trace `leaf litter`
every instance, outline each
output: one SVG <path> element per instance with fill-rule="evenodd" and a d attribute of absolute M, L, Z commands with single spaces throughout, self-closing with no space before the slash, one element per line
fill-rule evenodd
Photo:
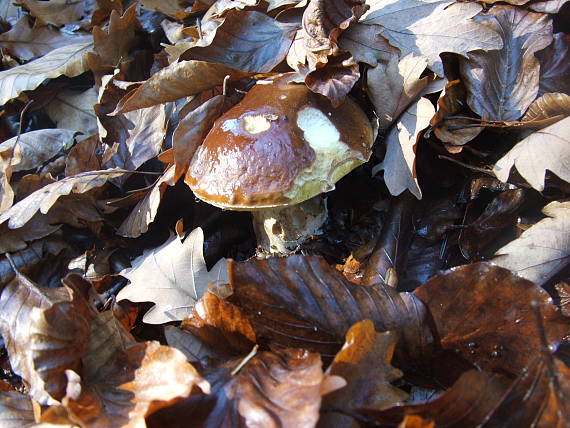
<path fill-rule="evenodd" d="M 5 426 L 153 427 L 214 426 L 354 427 L 359 426 L 569 426 L 568 307 L 569 131 L 568 5 L 564 0 L 460 3 L 443 0 L 296 1 L 157 0 L 76 2 L 21 0 L 0 5 L 0 336 L 0 425 Z M 327 189 L 327 220 L 288 255 L 274 256 L 259 249 L 250 213 L 220 209 L 197 199 L 182 179 L 206 135 L 225 125 L 220 117 L 256 85 L 269 84 L 274 75 L 294 71 L 291 82 L 315 93 L 331 113 L 349 97 L 370 122 L 377 136 L 368 161 Z M 269 113 L 243 111 L 249 136 L 276 122 L 298 122 L 303 113 Z M 314 146 L 303 155 L 308 159 L 323 155 Z M 253 141 L 254 150 L 270 150 Z M 271 144 L 290 138 L 277 135 Z"/>

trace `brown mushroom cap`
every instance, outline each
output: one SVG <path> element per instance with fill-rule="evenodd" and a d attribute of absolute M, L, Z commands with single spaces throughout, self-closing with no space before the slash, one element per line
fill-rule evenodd
<path fill-rule="evenodd" d="M 209 203 L 226 209 L 241 210 L 253 210 L 297 204 L 323 192 L 333 190 L 335 182 L 356 167 L 369 159 L 373 140 L 373 130 L 367 117 L 357 104 L 348 99 L 338 108 L 333 108 L 328 99 L 312 92 L 304 85 L 291 82 L 291 73 L 269 80 L 259 81 L 241 101 L 218 119 L 191 161 L 185 180 L 197 197 Z"/>

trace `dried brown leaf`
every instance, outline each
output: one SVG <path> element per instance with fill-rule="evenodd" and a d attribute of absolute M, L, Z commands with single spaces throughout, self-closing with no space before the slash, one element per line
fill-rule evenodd
<path fill-rule="evenodd" d="M 185 18 L 190 12 L 190 6 L 193 2 L 186 0 L 140 0 L 141 7 L 145 9 L 155 11 L 166 15 L 176 19 L 181 20 Z"/>
<path fill-rule="evenodd" d="M 133 302 L 152 302 L 157 304 L 145 314 L 143 321 L 152 324 L 159 324 L 183 319 L 191 314 L 193 307 L 212 281 L 224 281 L 226 277 L 226 261 L 222 258 L 208 273 L 203 256 L 203 230 L 197 227 L 183 242 L 176 236 L 172 237 L 159 247 L 146 251 L 132 263 L 132 267 L 122 271 L 121 274 L 132 282 L 121 290 L 117 296 L 118 300 L 127 299 Z"/>
<path fill-rule="evenodd" d="M 20 163 L 19 147 L 14 151 L 12 147 L 4 148 L 0 144 L 0 215 L 12 206 L 14 199 L 14 192 L 10 184 L 13 171 L 13 163 Z"/>
<path fill-rule="evenodd" d="M 61 76 L 75 77 L 88 70 L 87 61 L 87 54 L 93 49 L 93 42 L 91 42 L 69 44 L 54 50 L 42 57 L 34 60 L 26 64 L 14 67 L 8 70 L 0 72 L 0 105 L 4 104 L 8 101 L 18 96 L 21 92 L 34 89 L 40 85 L 44 80 Z"/>
<path fill-rule="evenodd" d="M 570 95 L 559 93 L 545 93 L 534 101 L 529 107 L 527 111 L 521 120 L 522 121 L 531 122 L 535 121 L 537 122 L 550 119 L 555 120 L 557 116 L 560 119 L 570 116 Z"/>
<path fill-rule="evenodd" d="M 116 167 L 131 171 L 134 171 L 147 161 L 157 156 L 161 151 L 166 131 L 167 118 L 166 115 L 166 107 L 163 103 L 150 107 L 141 109 L 125 114 L 123 118 L 132 124 L 132 128 L 126 132 L 126 138 L 115 141 L 116 145 L 114 148 L 109 147 L 103 157 L 103 166 L 110 168 Z M 120 182 L 124 181 L 124 178 Z"/>
<path fill-rule="evenodd" d="M 16 392 L 0 391 L 0 425 L 4 428 L 27 428 L 35 425 L 35 419 L 31 399 L 26 395 Z"/>
<path fill-rule="evenodd" d="M 2 43 L 3 48 L 8 50 L 13 55 L 24 61 L 28 61 L 36 57 L 42 56 L 55 49 L 76 43 L 91 42 L 91 36 L 83 34 L 77 34 L 73 35 L 66 32 L 59 31 L 47 26 L 32 26 L 30 25 L 28 16 L 22 16 L 11 29 L 11 30 L 0 35 L 0 43 Z"/>
<path fill-rule="evenodd" d="M 568 0 L 546 0 L 540 1 L 535 1 L 527 5 L 532 10 L 536 12 L 549 13 L 553 14 L 558 13 L 560 9 Z"/>
<path fill-rule="evenodd" d="M 387 130 L 408 107 L 414 101 L 418 98 L 429 82 L 429 77 L 420 78 L 427 65 L 427 59 L 409 54 L 401 59 L 393 55 L 387 63 L 381 63 L 367 71 L 367 91 L 377 114 L 381 131 Z"/>
<path fill-rule="evenodd" d="M 70 176 L 82 173 L 101 169 L 101 165 L 100 156 L 102 152 L 102 145 L 97 134 L 95 134 L 73 146 L 66 157 L 66 162 L 65 175 L 69 177 Z"/>
<path fill-rule="evenodd" d="M 75 91 L 65 91 L 58 93 L 55 97 L 46 107 L 46 111 L 48 115 L 57 126 L 58 128 L 72 130 L 76 132 L 81 132 L 84 136 L 88 136 L 97 132 L 97 118 L 93 110 L 93 105 L 97 103 L 97 92 L 92 88 L 79 93 Z"/>
<path fill-rule="evenodd" d="M 345 31 L 341 35 L 339 42 L 340 48 L 349 52 L 357 62 L 363 62 L 374 67 L 380 62 L 388 62 L 395 55 L 399 55 L 399 50 L 389 44 L 387 39 L 380 35 L 381 31 L 381 26 L 377 25 L 370 25 L 359 23 L 354 23 Z"/>
<path fill-rule="evenodd" d="M 554 40 L 552 44 L 542 51 L 538 51 L 536 55 L 540 63 L 539 95 L 550 92 L 554 93 L 558 92 L 565 93 L 570 95 L 570 65 L 564 59 L 570 55 L 570 35 L 563 33 L 557 33 L 553 35 Z"/>
<path fill-rule="evenodd" d="M 334 357 L 341 345 L 345 334 L 353 324 L 364 319 L 371 319 L 378 331 L 397 330 L 400 335 L 399 348 L 402 352 L 421 356 L 431 345 L 432 337 L 424 320 L 425 310 L 410 293 L 397 293 L 393 288 L 379 284 L 372 286 L 357 286 L 351 283 L 319 257 L 290 256 L 286 258 L 273 258 L 265 260 L 251 260 L 241 263 L 231 262 L 228 269 L 234 294 L 228 299 L 248 315 L 258 338 L 268 339 L 281 346 L 295 346 L 317 351 L 326 356 Z"/>
<path fill-rule="evenodd" d="M 359 408 L 378 409 L 390 406 L 398 402 L 405 400 L 409 395 L 390 384 L 402 376 L 402 372 L 394 368 L 390 363 L 396 346 L 397 338 L 395 334 L 389 331 L 380 333 L 375 331 L 373 323 L 369 320 L 363 320 L 351 327 L 347 333 L 345 343 L 327 370 L 326 374 L 339 376 L 347 380 L 347 385 L 343 388 L 325 396 L 323 400 L 323 407 L 352 412 Z M 323 427 L 341 426 L 345 427 L 358 426 L 355 420 L 338 412 L 322 414 L 319 424 Z"/>
<path fill-rule="evenodd" d="M 92 379 L 82 382 L 80 377 L 73 371 L 67 370 L 68 382 L 67 393 L 63 401 L 71 420 L 83 427 L 96 428 L 104 428 L 112 426 L 121 426 L 127 428 L 144 427 L 144 417 L 157 409 L 176 401 L 189 396 L 195 391 L 209 392 L 209 385 L 187 361 L 185 356 L 176 349 L 161 345 L 157 342 L 135 343 L 126 347 L 125 351 L 120 352 L 109 365 L 103 366 Z"/>
<path fill-rule="evenodd" d="M 157 213 L 162 198 L 168 186 L 173 186 L 176 182 L 174 179 L 174 166 L 170 166 L 154 184 L 149 192 L 137 204 L 126 219 L 123 222 L 117 231 L 119 235 L 131 238 L 135 238 L 148 231 L 149 224 L 153 222 Z"/>
<path fill-rule="evenodd" d="M 373 0 L 369 11 L 365 13 L 360 22 L 367 25 L 376 24 L 382 26 L 380 34 L 389 40 L 390 44 L 397 47 L 404 56 L 411 52 L 418 56 L 424 56 L 428 58 L 428 67 L 438 75 L 443 76 L 443 66 L 439 55 L 443 52 L 453 52 L 463 55 L 471 51 L 500 49 L 502 45 L 499 34 L 493 29 L 487 27 L 473 18 L 483 9 L 480 5 L 473 3 L 454 3 L 448 0 L 436 1 L 414 0 L 400 0 L 387 3 L 381 0 Z"/>
<path fill-rule="evenodd" d="M 240 309 L 209 291 L 207 291 L 196 304 L 191 317 L 184 320 L 181 325 L 182 328 L 189 331 L 218 352 L 227 355 L 235 355 L 236 353 L 249 352 L 256 341 L 256 335 L 248 319 Z"/>
<path fill-rule="evenodd" d="M 225 16 L 223 23 L 217 28 L 214 38 L 208 46 L 199 46 L 189 49 L 180 59 L 185 60 L 197 60 L 220 64 L 224 64 L 229 67 L 246 72 L 266 73 L 270 71 L 285 59 L 294 37 L 298 26 L 296 24 L 282 23 L 260 12 L 254 11 L 230 10 Z"/>
<path fill-rule="evenodd" d="M 105 30 L 98 26 L 94 27 L 92 32 L 95 52 L 98 56 L 101 64 L 116 67 L 121 61 L 126 59 L 130 50 L 138 41 L 135 31 L 140 25 L 136 16 L 136 5 L 134 4 L 126 10 L 121 17 L 114 9 L 111 13 L 108 28 Z"/>
<path fill-rule="evenodd" d="M 67 0 L 18 0 L 14 3 L 25 8 L 40 22 L 46 24 L 51 24 L 57 26 L 76 23 L 86 12 L 86 2 L 79 1 L 71 2 Z"/>
<path fill-rule="evenodd" d="M 211 63 L 200 61 L 181 61 L 169 65 L 152 76 L 137 89 L 125 97 L 119 104 L 117 108 L 117 113 L 123 113 L 164 103 L 195 94 L 222 84 L 225 76 L 229 75 L 231 79 L 238 79 L 250 75 L 233 69 L 221 64 Z"/>
<path fill-rule="evenodd" d="M 8 225 L 11 229 L 21 227 L 29 221 L 38 210 L 45 215 L 60 197 L 72 193 L 80 194 L 95 188 L 103 186 L 109 179 L 121 176 L 129 171 L 117 169 L 102 170 L 87 172 L 68 177 L 47 185 L 31 194 L 27 197 L 14 205 L 7 211 L 0 216 L 0 224 L 9 219 Z"/>
<path fill-rule="evenodd" d="M 332 104 L 336 107 L 340 105 L 360 77 L 359 66 L 348 52 L 341 52 L 341 54 L 329 56 L 326 63 L 322 64 L 317 64 L 316 69 L 306 74 L 305 83 L 311 91 L 318 93 L 330 99 Z"/>
<path fill-rule="evenodd" d="M 445 119 L 449 116 L 453 116 L 457 115 L 464 116 L 469 116 L 470 112 L 465 113 L 466 91 L 464 84 L 459 80 L 454 80 L 447 83 L 437 103 L 437 110 L 430 123 L 434 128 L 434 133 L 442 142 L 447 143 L 446 147 L 448 151 L 456 153 L 461 151 L 463 146 L 473 139 L 482 132 L 483 127 L 467 127 L 461 128 L 461 125 L 471 124 L 473 123 L 463 119 Z M 454 128 L 459 125 L 459 129 Z"/>
<path fill-rule="evenodd" d="M 219 356 L 215 350 L 196 336 L 189 332 L 175 326 L 170 325 L 165 327 L 164 332 L 168 346 L 178 349 L 183 353 L 190 362 L 194 362 L 202 360 L 205 358 L 218 358 Z"/>
<path fill-rule="evenodd" d="M 570 202 L 552 202 L 544 207 L 543 211 L 548 217 L 538 222 L 527 230 L 518 238 L 512 241 L 497 251 L 492 261 L 496 264 L 512 270 L 521 276 L 541 285 L 545 283 L 570 262 L 570 238 L 568 232 L 570 225 Z"/>
<path fill-rule="evenodd" d="M 51 289 L 38 286 L 20 273 L 3 291 L 0 300 L 0 331 L 5 340 L 12 368 L 28 383 L 30 396 L 40 404 L 49 405 L 55 404 L 64 397 L 67 384 L 65 370 L 78 370 L 81 366 L 81 359 L 86 351 L 90 328 L 90 311 L 87 301 L 79 292 L 70 288 L 61 288 Z"/>
<path fill-rule="evenodd" d="M 481 426 L 488 426 L 482 424 L 493 411 L 508 389 L 508 380 L 487 372 L 472 370 L 466 372 L 446 391 L 438 397 L 432 400 L 416 403 L 399 405 L 383 410 L 373 410 L 363 409 L 364 412 L 378 421 L 388 424 L 397 424 L 407 416 L 418 416 L 435 422 L 435 426 L 443 426 L 452 428 L 463 428 Z"/>
<path fill-rule="evenodd" d="M 567 149 L 570 142 L 570 116 L 531 134 L 518 143 L 494 165 L 493 171 L 499 180 L 506 182 L 513 166 L 515 166 L 520 175 L 535 189 L 540 191 L 544 190 L 545 175 L 547 169 L 555 174 L 563 180 L 570 182 L 570 171 L 567 166 L 570 161 L 570 154 Z"/>
<path fill-rule="evenodd" d="M 190 420 L 197 425 L 217 427 L 244 426 L 255 426 L 271 428 L 284 427 L 313 428 L 318 420 L 321 396 L 330 386 L 342 385 L 342 380 L 323 374 L 321 361 L 319 355 L 302 350 L 286 349 L 275 353 L 269 352 L 258 353 L 243 366 L 235 376 L 230 373 L 241 363 L 241 359 L 228 362 L 207 376 L 212 388 L 212 394 L 208 396 L 196 396 L 159 411 L 147 418 L 149 428 L 171 426 L 175 421 Z"/>
<path fill-rule="evenodd" d="M 0 143 L 0 151 L 2 152 L 13 149 L 17 144 L 20 156 L 14 156 L 11 163 L 14 172 L 28 170 L 40 167 L 46 162 L 50 160 L 73 145 L 74 131 L 65 129 L 41 129 L 24 133 Z"/>
<path fill-rule="evenodd" d="M 434 277 L 413 292 L 428 306 L 443 348 L 455 351 L 465 359 L 486 370 L 493 370 L 509 372 L 518 376 L 541 353 L 542 346 L 533 306 L 534 302 L 539 305 L 539 309 L 549 345 L 556 347 L 569 330 L 569 324 L 555 308 L 547 292 L 531 282 L 518 276 L 506 269 L 487 263 L 474 263 L 450 270 Z"/>
<path fill-rule="evenodd" d="M 549 45 L 552 40 L 552 21 L 548 15 L 529 12 L 513 6 L 502 5 L 493 7 L 481 22 L 482 26 L 502 35 L 503 47 L 499 50 L 470 52 L 465 59 L 460 59 L 461 73 L 468 92 L 467 101 L 472 110 L 486 120 L 513 121 L 519 119 L 538 94 L 540 64 L 534 54 Z"/>
<path fill-rule="evenodd" d="M 416 147 L 421 133 L 428 125 L 435 112 L 433 105 L 427 98 L 420 98 L 416 103 L 411 105 L 401 116 L 399 120 L 386 136 L 387 151 L 384 160 L 373 168 L 373 173 L 384 170 L 384 179 L 389 190 L 392 195 L 398 195 L 408 189 L 416 198 L 421 199 L 422 195 L 416 175 L 415 158 Z"/>

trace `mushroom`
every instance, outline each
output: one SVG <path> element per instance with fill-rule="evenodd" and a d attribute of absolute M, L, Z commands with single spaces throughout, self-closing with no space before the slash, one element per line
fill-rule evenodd
<path fill-rule="evenodd" d="M 321 194 L 333 190 L 337 181 L 352 170 L 369 159 L 374 138 L 372 126 L 366 115 L 354 101 L 347 99 L 335 109 L 328 99 L 312 92 L 303 84 L 293 83 L 296 73 L 285 73 L 270 79 L 258 81 L 242 100 L 218 119 L 192 158 L 185 180 L 197 197 L 223 209 L 252 211 L 254 228 L 260 248 L 269 253 L 288 253 L 295 250 L 307 237 L 317 232 L 327 218 L 326 204 Z"/>

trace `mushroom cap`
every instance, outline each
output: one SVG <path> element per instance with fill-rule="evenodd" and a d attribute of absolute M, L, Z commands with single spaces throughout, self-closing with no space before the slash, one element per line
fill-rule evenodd
<path fill-rule="evenodd" d="M 323 192 L 333 190 L 336 182 L 350 171 L 369 159 L 373 142 L 373 129 L 366 115 L 354 101 L 348 99 L 335 109 L 327 98 L 312 92 L 303 84 L 291 83 L 296 74 L 288 73 L 272 79 L 259 81 L 246 95 L 241 102 L 230 109 L 217 120 L 192 159 L 185 180 L 197 197 L 211 204 L 225 209 L 238 210 L 252 210 L 293 205 L 304 201 Z"/>

